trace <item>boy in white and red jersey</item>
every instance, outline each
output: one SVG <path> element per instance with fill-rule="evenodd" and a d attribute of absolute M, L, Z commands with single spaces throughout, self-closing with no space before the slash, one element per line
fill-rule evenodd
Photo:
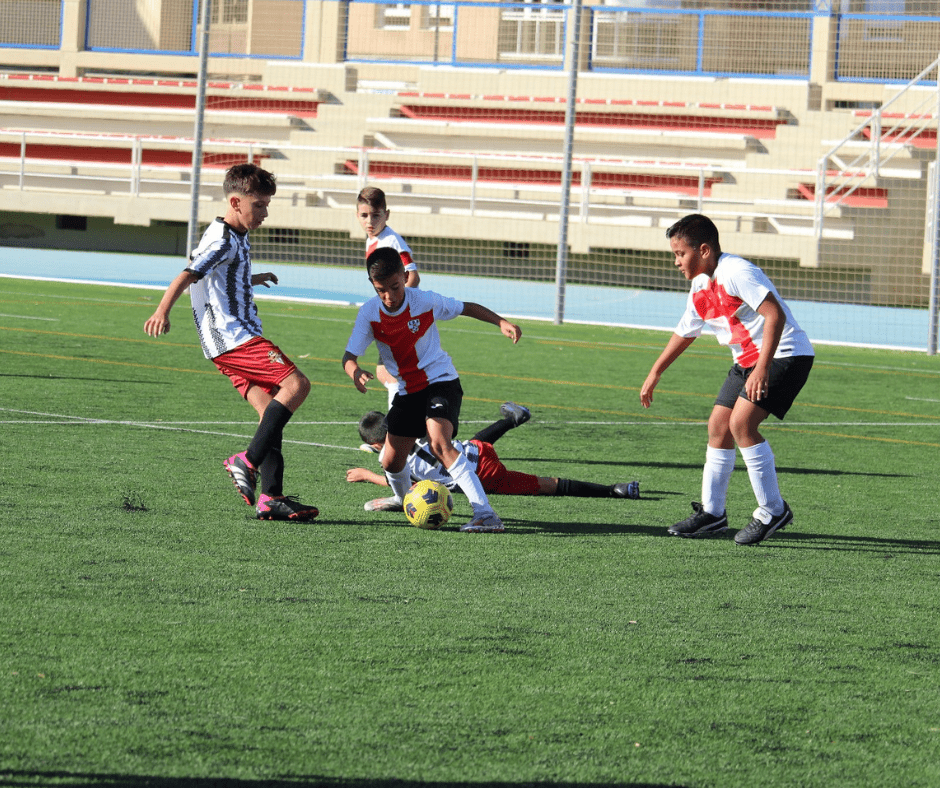
<path fill-rule="evenodd" d="M 344 370 L 359 391 L 365 394 L 367 382 L 375 376 L 359 366 L 358 359 L 373 342 L 377 344 L 380 361 L 399 384 L 387 417 L 388 430 L 382 455 L 382 466 L 394 497 L 401 502 L 411 484 L 407 463 L 408 456 L 417 439 L 427 436 L 429 449 L 469 498 L 474 518 L 460 529 L 467 532 L 503 532 L 504 526 L 493 510 L 472 465 L 452 444 L 459 426 L 459 414 L 463 394 L 457 372 L 450 357 L 441 347 L 437 321 L 448 320 L 464 315 L 496 325 L 515 345 L 521 336 L 521 329 L 485 307 L 405 286 L 406 277 L 400 255 L 393 249 L 385 247 L 372 252 L 366 261 L 367 273 L 377 295 L 360 307 L 342 362 Z"/>
<path fill-rule="evenodd" d="M 402 236 L 387 225 L 390 213 L 384 191 L 377 187 L 364 187 L 357 196 L 357 218 L 366 235 L 366 243 L 365 254 L 366 258 L 378 248 L 392 248 L 399 253 L 405 270 L 407 287 L 418 287 L 420 279 L 416 264 L 413 258 L 411 249 Z M 393 397 L 397 390 L 397 382 L 380 363 L 376 370 L 376 377 L 388 389 L 388 406 L 391 407 Z"/>
<path fill-rule="evenodd" d="M 245 503 L 255 507 L 257 519 L 308 521 L 317 516 L 319 510 L 282 493 L 284 462 L 281 452 L 283 428 L 310 391 L 310 380 L 272 343 L 262 336 L 262 328 L 253 297 L 252 286 L 277 284 L 277 277 L 271 272 L 252 274 L 248 232 L 259 227 L 268 215 L 268 206 L 277 189 L 274 175 L 253 164 L 239 164 L 227 170 L 223 187 L 227 208 L 225 216 L 216 218 L 207 228 L 188 265 L 167 288 L 154 314 L 145 322 L 144 331 L 153 338 L 170 331 L 169 311 L 187 288 L 190 293 L 193 315 L 203 352 L 231 382 L 258 414 L 260 423 L 248 448 L 223 462 Z M 262 483 L 262 494 L 255 499 L 258 474 Z"/>
<path fill-rule="evenodd" d="M 639 397 L 643 406 L 649 408 L 662 373 L 689 347 L 707 325 L 714 331 L 719 342 L 730 347 L 734 363 L 716 400 L 708 424 L 708 443 L 702 481 L 702 502 L 692 502 L 693 515 L 667 529 L 671 534 L 690 538 L 727 530 L 726 495 L 736 458 L 735 444 L 741 452 L 758 505 L 749 524 L 735 535 L 736 544 L 757 544 L 791 522 L 793 516 L 779 489 L 773 451 L 758 429 L 770 413 L 782 420 L 808 378 L 814 360 L 814 348 L 774 286 L 762 270 L 744 258 L 721 252 L 718 230 L 709 218 L 696 213 L 679 220 L 667 230 L 676 265 L 692 284 L 683 317 L 643 384 Z"/>
<path fill-rule="evenodd" d="M 411 249 L 402 236 L 386 224 L 390 215 L 385 194 L 379 187 L 364 187 L 357 196 L 357 218 L 367 237 L 365 254 L 366 258 L 378 248 L 389 247 L 394 249 L 399 253 L 405 270 L 407 287 L 418 287 L 420 280 L 418 271 Z"/>
<path fill-rule="evenodd" d="M 639 499 L 639 481 L 624 482 L 608 485 L 554 477 L 544 477 L 507 469 L 497 454 L 493 444 L 510 430 L 529 421 L 531 417 L 530 409 L 513 402 L 505 402 L 500 408 L 501 418 L 478 432 L 468 441 L 453 440 L 454 447 L 464 455 L 474 467 L 485 492 L 491 494 L 524 495 L 528 496 L 543 495 L 602 498 Z M 422 439 L 416 442 L 408 457 L 407 467 L 412 483 L 424 480 L 440 482 L 455 492 L 463 492 L 439 461 L 428 451 L 426 439 Z M 379 453 L 380 463 L 387 431 L 385 414 L 372 410 L 359 421 L 359 434 L 365 448 Z M 385 477 L 364 468 L 351 468 L 346 471 L 347 482 L 369 482 L 384 486 L 388 484 Z M 403 505 L 396 497 L 374 499 L 364 504 L 367 511 L 403 511 Z"/>

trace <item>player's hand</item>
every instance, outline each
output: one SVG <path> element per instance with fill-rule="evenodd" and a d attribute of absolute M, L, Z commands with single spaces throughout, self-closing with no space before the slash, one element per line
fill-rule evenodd
<path fill-rule="evenodd" d="M 346 471 L 346 482 L 364 482 L 369 481 L 369 472 L 363 468 L 351 468 Z"/>
<path fill-rule="evenodd" d="M 278 284 L 278 277 L 272 272 L 264 272 L 252 276 L 252 285 L 262 285 L 268 288 L 270 287 L 269 282 L 273 284 Z"/>
<path fill-rule="evenodd" d="M 366 384 L 375 377 L 373 374 L 361 368 L 357 367 L 352 376 L 352 379 L 358 391 L 366 394 L 367 390 Z"/>
<path fill-rule="evenodd" d="M 640 401 L 644 408 L 649 408 L 653 402 L 653 392 L 660 379 L 660 375 L 651 372 L 646 379 L 643 384 L 640 391 Z"/>
<path fill-rule="evenodd" d="M 768 393 L 769 387 L 768 379 L 766 374 L 762 374 L 752 373 L 745 382 L 744 391 L 749 401 L 756 402 L 766 397 Z"/>
<path fill-rule="evenodd" d="M 514 344 L 517 344 L 522 335 L 522 330 L 518 325 L 512 324 L 505 320 L 500 323 L 500 329 L 503 334 L 509 338 L 512 339 Z"/>
<path fill-rule="evenodd" d="M 162 334 L 168 333 L 170 329 L 170 318 L 155 314 L 145 322 L 144 329 L 145 333 L 152 337 L 156 337 Z"/>

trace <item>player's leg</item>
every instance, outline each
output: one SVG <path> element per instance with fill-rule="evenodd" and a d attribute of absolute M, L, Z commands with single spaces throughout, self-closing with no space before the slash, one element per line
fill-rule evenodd
<path fill-rule="evenodd" d="M 237 389 L 259 415 L 259 424 L 247 449 L 227 459 L 225 465 L 242 497 L 251 505 L 255 505 L 257 478 L 260 470 L 263 482 L 262 496 L 267 503 L 258 510 L 258 516 L 268 519 L 308 519 L 317 515 L 316 507 L 291 504 L 281 517 L 267 505 L 269 500 L 283 498 L 283 457 L 281 453 L 283 429 L 309 392 L 311 383 L 276 346 L 261 336 L 242 346 L 214 359 L 218 368 L 230 378 Z"/>
<path fill-rule="evenodd" d="M 576 497 L 635 499 L 640 499 L 639 482 L 635 481 L 606 485 L 590 482 L 579 481 L 570 479 L 559 478 L 552 480 L 555 488 L 553 492 L 543 492 L 539 493 L 559 496 Z"/>
<path fill-rule="evenodd" d="M 492 507 L 474 468 L 465 455 L 455 448 L 452 442 L 459 426 L 459 415 L 463 392 L 458 380 L 435 384 L 430 387 L 426 415 L 426 425 L 429 449 L 444 465 L 451 477 L 467 497 L 473 510 L 473 519 L 460 529 L 467 532 L 501 532 L 505 528 Z"/>
<path fill-rule="evenodd" d="M 486 443 L 493 444 L 510 430 L 523 424 L 530 420 L 531 416 L 529 409 L 512 402 L 505 402 L 500 408 L 501 419 L 485 427 L 474 435 L 473 439 Z"/>
<path fill-rule="evenodd" d="M 805 383 L 812 365 L 812 356 L 773 360 L 768 378 L 768 394 L 754 403 L 742 396 L 736 401 L 730 422 L 730 428 L 744 460 L 758 506 L 747 526 L 734 537 L 737 544 L 756 544 L 792 522 L 792 511 L 783 498 L 779 487 L 774 454 L 769 444 L 760 432 L 760 425 L 772 413 L 782 420 Z"/>
<path fill-rule="evenodd" d="M 735 364 L 731 369 L 717 397 L 708 421 L 708 441 L 702 475 L 701 502 L 692 501 L 693 514 L 667 529 L 668 534 L 686 537 L 701 537 L 727 531 L 726 496 L 736 457 L 730 422 L 732 412 L 745 380 L 744 371 Z"/>
<path fill-rule="evenodd" d="M 386 417 L 387 431 L 381 462 L 392 494 L 390 498 L 381 498 L 365 503 L 365 509 L 371 511 L 387 511 L 400 510 L 405 495 L 412 483 L 407 466 L 408 455 L 418 437 L 423 437 L 425 429 L 424 420 L 426 398 L 423 392 L 410 395 L 396 395 L 393 399 L 391 407 Z"/>

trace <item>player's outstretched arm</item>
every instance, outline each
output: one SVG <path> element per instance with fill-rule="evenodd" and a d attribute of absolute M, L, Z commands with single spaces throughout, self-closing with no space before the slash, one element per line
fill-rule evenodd
<path fill-rule="evenodd" d="M 649 408 L 653 401 L 653 392 L 660 379 L 662 374 L 694 341 L 695 337 L 688 338 L 673 334 L 662 352 L 648 374 L 640 390 L 640 400 L 643 407 Z"/>
<path fill-rule="evenodd" d="M 388 486 L 388 482 L 385 476 L 374 472 L 364 468 L 351 468 L 346 471 L 346 478 L 347 482 L 369 482 L 381 486 Z"/>
<path fill-rule="evenodd" d="M 170 328 L 169 314 L 173 306 L 181 295 L 198 279 L 194 274 L 184 270 L 169 285 L 153 315 L 145 321 L 144 330 L 149 336 L 155 337 L 169 332 Z"/>
<path fill-rule="evenodd" d="M 518 342 L 522 335 L 521 328 L 517 325 L 511 323 L 486 307 L 476 303 L 470 302 L 465 302 L 462 315 L 467 316 L 498 326 L 504 335 L 513 340 L 514 344 Z"/>
<path fill-rule="evenodd" d="M 362 393 L 367 393 L 366 383 L 370 380 L 374 378 L 373 374 L 359 367 L 358 362 L 358 357 L 347 351 L 344 355 L 342 361 L 343 368 L 346 373 L 352 380 L 357 389 Z"/>

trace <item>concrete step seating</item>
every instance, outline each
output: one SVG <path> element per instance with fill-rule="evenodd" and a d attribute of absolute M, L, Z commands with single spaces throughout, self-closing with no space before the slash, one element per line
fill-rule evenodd
<path fill-rule="evenodd" d="M 188 171 L 192 163 L 192 139 L 165 137 L 142 137 L 127 135 L 94 135 L 51 132 L 34 132 L 0 128 L 0 162 L 6 165 L 19 167 L 25 153 L 26 171 L 46 165 L 57 165 L 131 168 L 135 163 L 135 148 L 139 148 L 139 165 L 145 168 L 165 168 Z M 248 160 L 245 149 L 239 146 L 233 147 L 223 140 L 214 145 L 212 139 L 203 143 L 203 167 L 221 170 Z M 261 146 L 254 158 L 256 162 L 261 162 Z"/>
<path fill-rule="evenodd" d="M 648 132 L 675 132 L 685 134 L 727 135 L 740 138 L 773 139 L 778 126 L 794 123 L 794 118 L 785 110 L 772 106 L 699 102 L 673 102 L 624 99 L 597 99 L 583 98 L 577 100 L 576 121 L 578 128 L 598 128 L 608 130 Z M 566 99 L 560 97 L 508 96 L 398 91 L 397 111 L 401 117 L 443 123 L 467 123 L 522 124 L 526 126 L 564 126 Z"/>
<path fill-rule="evenodd" d="M 174 80 L 102 77 L 67 78 L 51 75 L 23 74 L 0 74 L 0 112 L 6 117 L 6 124 L 46 130 L 117 131 L 144 133 L 182 133 L 193 125 L 196 105 L 197 83 L 191 80 Z M 225 82 L 209 82 L 206 89 L 206 121 L 216 125 L 221 137 L 255 138 L 281 128 L 276 136 L 287 138 L 290 128 L 305 125 L 316 116 L 322 98 L 318 89 L 283 87 Z"/>
<path fill-rule="evenodd" d="M 699 177 L 695 175 L 592 171 L 591 176 L 591 187 L 596 190 L 607 189 L 625 192 L 654 192 L 679 199 L 699 196 Z M 386 161 L 370 158 L 368 166 L 368 179 L 373 180 L 405 181 L 462 182 L 470 183 L 474 176 L 471 164 L 433 164 L 418 162 Z M 541 167 L 484 166 L 477 166 L 476 183 L 511 188 L 548 187 L 556 189 L 561 186 L 562 174 L 560 169 Z M 710 196 L 713 184 L 724 182 L 723 176 L 712 174 L 703 179 L 703 196 Z M 344 168 L 352 174 L 359 174 L 359 165 L 357 161 L 346 159 Z M 572 187 L 581 186 L 581 171 L 572 170 Z"/>

